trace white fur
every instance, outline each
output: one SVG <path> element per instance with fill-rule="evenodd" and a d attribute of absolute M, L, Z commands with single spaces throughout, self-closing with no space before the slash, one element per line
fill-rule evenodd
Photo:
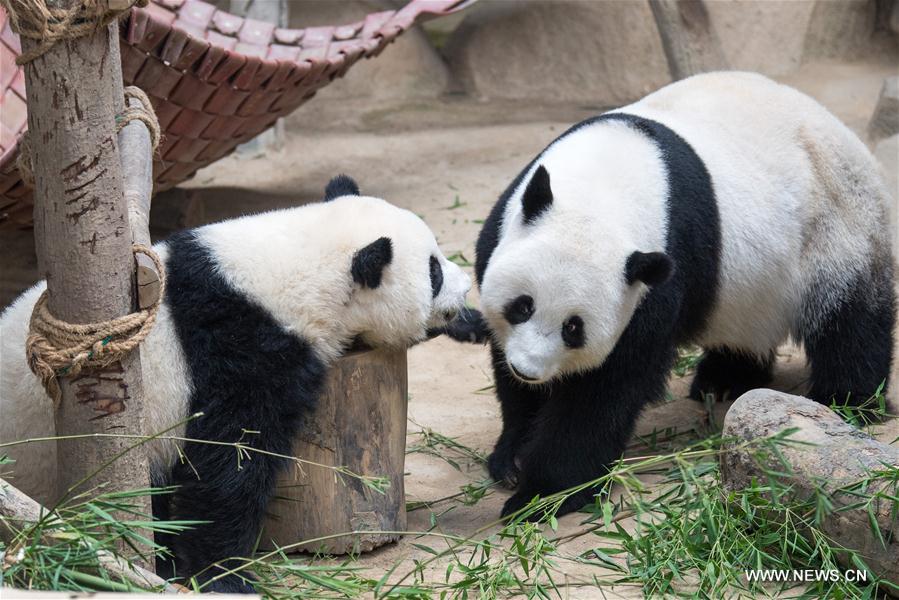
<path fill-rule="evenodd" d="M 445 315 L 461 308 L 471 284 L 469 276 L 443 256 L 431 231 L 418 216 L 374 197 L 345 196 L 331 201 L 235 219 L 199 228 L 198 238 L 211 249 L 226 280 L 268 310 L 285 327 L 310 342 L 315 353 L 328 364 L 358 335 L 372 346 L 406 347 L 424 339 L 427 328 L 445 323 Z M 43 281 L 24 294 L 0 316 L 0 443 L 55 434 L 52 405 L 25 361 L 24 345 L 30 311 L 45 285 Z M 160 432 L 186 419 L 191 389 L 183 353 L 167 306 L 163 304 L 152 332 L 140 348 L 145 398 L 145 426 L 148 433 Z M 56 443 L 46 442 L 9 448 L 9 454 L 17 461 L 12 483 L 42 502 L 51 502 L 55 498 Z M 350 271 L 353 253 L 381 237 L 391 238 L 394 258 L 384 272 L 380 287 L 371 290 L 354 283 Z M 153 469 L 167 469 L 176 456 L 177 448 L 172 442 L 157 442 L 150 447 Z M 445 280 L 437 298 L 432 298 L 429 264 L 431 255 L 439 257 Z M 165 261 L 168 251 L 164 242 L 153 247 Z M 184 428 L 170 433 L 180 436 Z"/>
<path fill-rule="evenodd" d="M 676 82 L 619 111 L 660 121 L 685 139 L 703 160 L 713 180 L 721 221 L 722 252 L 718 301 L 699 344 L 707 346 L 725 346 L 764 356 L 791 335 L 812 327 L 834 306 L 859 269 L 890 254 L 886 214 L 887 195 L 873 157 L 853 133 L 813 99 L 761 76 L 747 73 L 711 73 Z M 631 251 L 662 251 L 667 227 L 665 201 L 667 190 L 661 159 L 651 141 L 631 131 L 622 123 L 605 121 L 583 128 L 551 145 L 534 165 L 544 164 L 549 173 L 555 202 L 534 228 L 522 225 L 520 196 L 531 177 L 527 175 L 507 206 L 501 238 L 485 273 L 481 294 L 484 313 L 510 361 L 524 374 L 545 381 L 564 373 L 600 366 L 613 347 L 646 289 L 641 283 L 631 289 L 623 281 L 624 264 Z M 533 295 L 537 310 L 526 326 L 509 327 L 501 315 L 504 304 L 521 294 Z M 587 347 L 577 350 L 566 349 L 560 338 L 562 324 L 569 314 L 578 314 L 586 321 Z"/>

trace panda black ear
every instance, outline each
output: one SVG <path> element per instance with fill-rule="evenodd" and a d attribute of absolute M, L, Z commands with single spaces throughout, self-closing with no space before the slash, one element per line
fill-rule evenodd
<path fill-rule="evenodd" d="M 626 279 L 629 285 L 639 280 L 649 286 L 655 286 L 667 282 L 671 277 L 674 267 L 672 260 L 666 254 L 659 252 L 653 252 L 647 253 L 635 251 L 627 258 L 625 271 Z"/>
<path fill-rule="evenodd" d="M 384 268 L 389 265 L 393 257 L 392 243 L 390 238 L 382 237 L 357 251 L 353 256 L 351 270 L 353 281 L 365 287 L 373 289 L 380 285 Z"/>
<path fill-rule="evenodd" d="M 330 180 L 325 189 L 325 201 L 329 201 L 335 198 L 347 195 L 360 195 L 360 191 L 356 182 L 350 177 L 344 174 L 339 174 Z"/>
<path fill-rule="evenodd" d="M 523 194 L 522 199 L 524 221 L 529 224 L 534 222 L 543 212 L 551 206 L 553 199 L 550 183 L 550 179 L 548 171 L 541 165 L 535 171 Z"/>

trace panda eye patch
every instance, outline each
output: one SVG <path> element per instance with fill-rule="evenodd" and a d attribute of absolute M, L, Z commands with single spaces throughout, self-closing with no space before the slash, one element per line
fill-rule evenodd
<path fill-rule="evenodd" d="M 518 297 L 507 305 L 504 309 L 503 314 L 505 318 L 510 324 L 515 325 L 523 323 L 529 320 L 533 314 L 535 309 L 532 296 L 523 295 Z"/>
<path fill-rule="evenodd" d="M 442 268 L 437 257 L 432 255 L 429 262 L 430 276 L 432 294 L 432 298 L 436 298 L 442 288 L 443 282 L 443 275 Z"/>
<path fill-rule="evenodd" d="M 585 343 L 586 339 L 583 320 L 578 316 L 572 316 L 564 322 L 562 329 L 562 337 L 566 346 L 573 349 L 583 347 Z"/>

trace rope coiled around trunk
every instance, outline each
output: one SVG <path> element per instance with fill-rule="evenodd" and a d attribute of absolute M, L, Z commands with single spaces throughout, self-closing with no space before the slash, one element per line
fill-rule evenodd
<path fill-rule="evenodd" d="M 155 323 L 158 311 L 164 297 L 165 287 L 164 267 L 160 258 L 150 247 L 134 244 L 133 251 L 150 257 L 160 275 L 160 294 L 155 303 L 148 308 L 114 319 L 90 324 L 72 324 L 54 317 L 47 306 L 48 290 L 44 291 L 35 304 L 30 321 L 29 333 L 26 339 L 26 356 L 29 367 L 39 379 L 56 407 L 62 398 L 59 377 L 75 377 L 84 369 L 103 368 L 123 359 L 146 339 Z"/>

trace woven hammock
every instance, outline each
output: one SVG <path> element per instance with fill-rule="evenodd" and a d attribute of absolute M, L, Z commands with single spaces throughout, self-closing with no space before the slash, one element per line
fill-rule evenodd
<path fill-rule="evenodd" d="M 394 39 L 418 21 L 458 11 L 474 0 L 411 0 L 402 10 L 371 13 L 360 22 L 339 26 L 281 29 L 270 23 L 231 15 L 201 0 L 154 0 L 145 8 L 134 8 L 120 23 L 122 68 L 125 85 L 140 86 L 150 97 L 165 136 L 154 162 L 155 191 L 166 190 L 191 177 L 197 170 L 231 153 L 238 145 L 252 139 L 313 96 L 316 91 L 343 74 L 360 58 L 376 56 Z M 21 50 L 18 36 L 11 31 L 6 12 L 0 7 L 0 228 L 31 226 L 32 218 L 32 192 L 21 180 L 16 165 L 18 139 L 28 126 L 24 71 L 14 63 Z"/>

